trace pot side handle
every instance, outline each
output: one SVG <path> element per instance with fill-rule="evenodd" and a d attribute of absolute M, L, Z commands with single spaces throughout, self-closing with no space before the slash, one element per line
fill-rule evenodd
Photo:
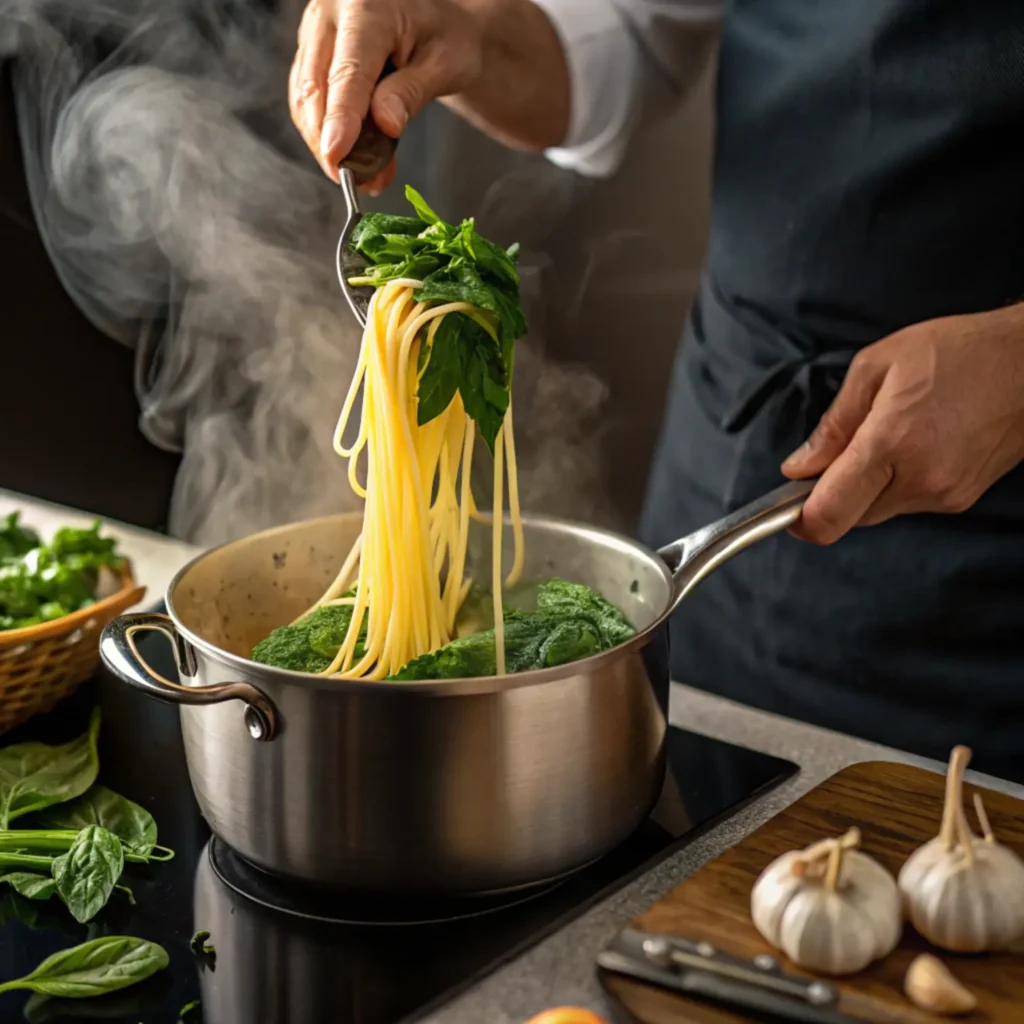
<path fill-rule="evenodd" d="M 162 613 L 142 612 L 119 616 L 105 627 L 100 638 L 100 653 L 105 666 L 121 680 L 152 697 L 167 703 L 199 706 L 237 700 L 245 702 L 244 722 L 252 738 L 259 741 L 271 741 L 277 730 L 277 715 L 273 703 L 256 686 L 241 682 L 194 686 L 186 686 L 170 681 L 151 668 L 140 655 L 134 639 L 137 633 L 152 630 L 162 633 L 172 645 L 176 662 L 183 676 L 194 675 L 195 669 L 192 651 L 178 634 L 170 617 Z"/>
<path fill-rule="evenodd" d="M 672 571 L 673 591 L 669 612 L 673 611 L 690 591 L 708 574 L 735 555 L 759 541 L 789 528 L 798 520 L 806 500 L 817 482 L 816 478 L 787 483 L 717 521 L 660 549 L 658 553 Z"/>

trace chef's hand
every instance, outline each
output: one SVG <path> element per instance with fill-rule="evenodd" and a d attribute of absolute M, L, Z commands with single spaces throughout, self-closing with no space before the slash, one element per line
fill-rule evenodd
<path fill-rule="evenodd" d="M 505 144 L 538 151 L 564 140 L 569 119 L 569 79 L 565 57 L 558 35 L 542 9 L 530 0 L 309 0 L 299 29 L 297 50 L 289 80 L 289 105 L 293 121 L 328 177 L 338 181 L 338 166 L 354 145 L 368 110 L 382 131 L 397 139 L 410 119 L 437 97 Z M 366 186 L 371 192 L 383 189 L 394 174 L 394 164 Z M 399 70 L 377 82 L 389 56 Z"/>
<path fill-rule="evenodd" d="M 841 390 L 808 441 L 783 464 L 783 473 L 794 480 L 821 475 L 793 532 L 806 540 L 824 545 L 834 542 L 855 526 L 876 524 L 903 513 L 963 511 L 972 506 L 990 486 L 1024 459 L 1024 304 L 987 313 L 943 318 L 910 326 L 862 350 L 855 356 Z"/>

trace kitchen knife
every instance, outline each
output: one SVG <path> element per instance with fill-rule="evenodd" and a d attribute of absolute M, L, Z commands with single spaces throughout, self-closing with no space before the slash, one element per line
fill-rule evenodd
<path fill-rule="evenodd" d="M 763 955 L 750 960 L 731 956 L 715 949 L 710 943 L 628 929 L 618 935 L 598 957 L 598 964 L 602 969 L 634 978 L 691 997 L 717 1002 L 734 1008 L 812 1024 L 860 1024 L 863 1020 L 876 1024 L 934 1024 L 934 1019 L 911 1008 L 893 1008 L 879 1001 L 841 990 L 832 983 L 784 972 L 775 957 Z"/>

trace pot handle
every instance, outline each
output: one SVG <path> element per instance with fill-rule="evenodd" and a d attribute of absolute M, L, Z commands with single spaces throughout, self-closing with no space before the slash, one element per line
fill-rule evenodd
<path fill-rule="evenodd" d="M 193 652 L 177 632 L 170 616 L 161 613 L 141 612 L 119 616 L 105 627 L 100 638 L 100 654 L 107 668 L 123 681 L 152 697 L 167 703 L 198 706 L 214 704 L 236 699 L 245 702 L 244 722 L 252 738 L 259 741 L 268 741 L 274 738 L 277 727 L 277 715 L 273 703 L 255 686 L 242 682 L 216 684 L 201 686 L 186 686 L 170 681 L 151 668 L 140 655 L 134 639 L 136 633 L 152 630 L 162 633 L 171 643 L 176 663 L 182 676 L 194 676 L 196 670 Z"/>
<path fill-rule="evenodd" d="M 805 502 L 817 482 L 817 478 L 787 483 L 717 521 L 694 532 L 659 550 L 658 555 L 669 565 L 673 580 L 673 593 L 669 612 L 674 611 L 681 601 L 703 578 L 730 558 L 757 542 L 791 527 L 799 518 Z"/>

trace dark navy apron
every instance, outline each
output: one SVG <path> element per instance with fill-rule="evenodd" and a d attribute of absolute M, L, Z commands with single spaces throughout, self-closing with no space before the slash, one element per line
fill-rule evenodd
<path fill-rule="evenodd" d="M 806 438 L 837 391 L 853 352 L 905 326 L 939 316 L 986 311 L 1024 298 L 1024 2 L 1007 0 L 735 0 L 726 18 L 720 59 L 712 226 L 706 275 L 680 350 L 644 513 L 642 534 L 651 545 L 663 544 L 747 502 L 782 482 L 778 465 Z M 674 677 L 695 686 L 768 710 L 943 759 L 955 743 L 971 744 L 978 769 L 1024 780 L 1024 470 L 1018 467 L 964 514 L 903 517 L 877 527 L 856 530 L 831 548 L 816 548 L 785 535 L 760 543 L 707 578 L 677 612 L 672 632 Z"/>

